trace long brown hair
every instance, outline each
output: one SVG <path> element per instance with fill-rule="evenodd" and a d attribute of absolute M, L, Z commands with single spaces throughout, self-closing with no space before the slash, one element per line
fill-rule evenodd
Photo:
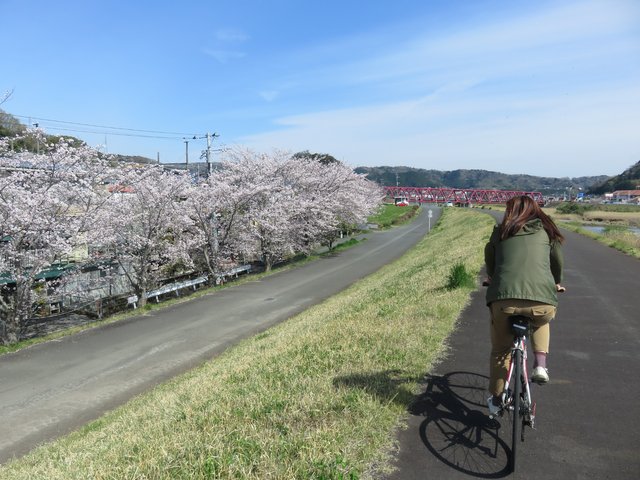
<path fill-rule="evenodd" d="M 526 195 L 522 195 L 513 197 L 506 202 L 506 209 L 503 220 L 500 226 L 500 235 L 501 241 L 514 235 L 529 221 L 538 218 L 541 222 L 551 241 L 557 241 L 561 243 L 564 239 L 558 228 L 550 217 L 544 213 L 538 204 L 530 197 Z"/>

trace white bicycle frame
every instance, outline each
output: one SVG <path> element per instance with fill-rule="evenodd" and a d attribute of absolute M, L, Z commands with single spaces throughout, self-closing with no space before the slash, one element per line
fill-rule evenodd
<path fill-rule="evenodd" d="M 524 377 L 524 395 L 525 405 L 532 405 L 531 398 L 530 386 L 528 377 L 527 360 L 526 335 L 521 336 L 523 337 L 516 337 L 511 351 L 512 352 L 507 376 L 502 397 L 503 405 L 506 405 L 507 400 L 506 396 L 512 381 L 518 381 L 521 379 L 512 379 L 515 366 L 513 351 L 517 350 L 522 351 L 522 374 Z M 520 412 L 515 412 L 516 416 Z"/>

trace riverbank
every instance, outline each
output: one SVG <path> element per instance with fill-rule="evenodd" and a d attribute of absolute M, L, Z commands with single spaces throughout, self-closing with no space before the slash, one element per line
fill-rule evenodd
<path fill-rule="evenodd" d="M 557 207 L 545 208 L 544 211 L 548 214 L 562 227 L 589 237 L 632 256 L 640 259 L 640 235 L 635 233 L 640 227 L 640 208 L 629 205 L 620 206 L 607 205 L 601 206 L 595 205 L 583 206 L 576 204 L 565 204 Z"/>
<path fill-rule="evenodd" d="M 1 468 L 0 477 L 15 478 L 258 478 L 360 478 L 371 470 L 383 470 L 388 461 L 396 429 L 402 427 L 408 406 L 424 374 L 446 351 L 446 339 L 475 287 L 447 288 L 452 267 L 461 263 L 475 276 L 482 266 L 482 248 L 494 221 L 489 217 L 466 209 L 447 209 L 440 223 L 407 254 L 339 294 L 289 320 L 231 348 L 217 358 L 137 398 L 69 436 L 38 449 L 22 459 Z"/>

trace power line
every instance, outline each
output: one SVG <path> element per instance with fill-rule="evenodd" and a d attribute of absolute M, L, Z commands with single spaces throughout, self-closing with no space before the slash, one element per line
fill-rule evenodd
<path fill-rule="evenodd" d="M 64 121 L 31 116 L 13 115 L 14 117 L 51 122 L 58 123 L 88 127 L 105 128 L 115 130 L 120 130 L 136 132 L 151 133 L 171 135 L 189 136 L 193 136 L 193 133 L 176 132 L 160 131 L 153 130 L 137 129 L 122 127 L 117 127 L 85 123 Z M 102 133 L 110 133 L 108 132 L 99 132 Z M 202 134 L 195 134 L 198 135 L 204 135 Z"/>
<path fill-rule="evenodd" d="M 66 131 L 78 133 L 83 133 L 100 134 L 143 138 L 168 139 L 173 140 L 180 140 L 182 137 L 159 136 L 128 133 L 119 132 L 97 131 L 86 130 L 66 128 L 53 126 L 49 126 L 47 130 L 58 131 Z"/>

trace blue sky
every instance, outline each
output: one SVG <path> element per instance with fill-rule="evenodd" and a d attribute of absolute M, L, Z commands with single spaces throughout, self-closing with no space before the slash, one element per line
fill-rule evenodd
<path fill-rule="evenodd" d="M 640 160 L 640 1 L 634 0 L 566 1 L 441 1 L 423 0 L 310 2 L 287 0 L 181 1 L 52 1 L 0 0 L 0 19 L 4 41 L 0 77 L 0 93 L 13 89 L 13 95 L 0 107 L 24 121 L 38 122 L 49 133 L 69 133 L 114 153 L 160 157 L 162 162 L 185 161 L 184 138 L 216 132 L 215 148 L 243 145 L 263 152 L 275 149 L 328 153 L 352 166 L 400 165 L 439 170 L 478 169 L 556 177 L 617 174 Z M 206 144 L 201 138 L 189 142 L 189 161 L 195 161 Z"/>

